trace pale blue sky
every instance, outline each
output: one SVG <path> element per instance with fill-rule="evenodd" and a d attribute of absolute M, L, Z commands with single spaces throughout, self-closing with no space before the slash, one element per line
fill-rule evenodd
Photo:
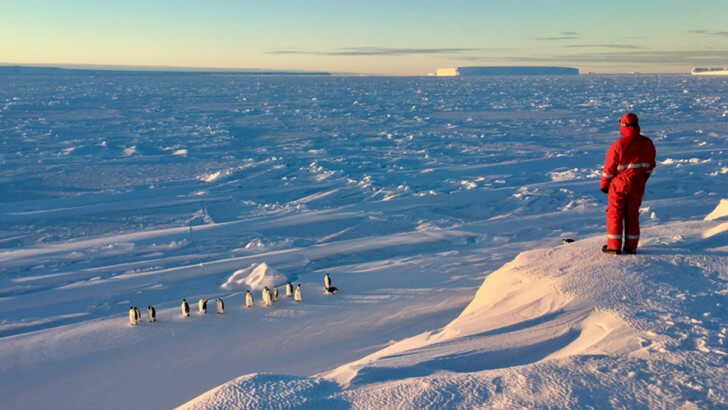
<path fill-rule="evenodd" d="M 442 66 L 485 65 L 565 65 L 596 72 L 672 72 L 689 70 L 691 66 L 728 65 L 728 3 L 724 0 L 651 0 L 638 2 L 621 0 L 598 2 L 583 0 L 420 1 L 374 0 L 351 1 L 133 0 L 96 1 L 0 0 L 0 63 L 26 63 L 135 65 L 317 70 L 387 74 L 423 74 Z"/>

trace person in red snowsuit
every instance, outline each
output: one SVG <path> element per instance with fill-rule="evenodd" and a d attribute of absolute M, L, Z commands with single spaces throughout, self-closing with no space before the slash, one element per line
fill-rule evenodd
<path fill-rule="evenodd" d="M 632 254 L 636 253 L 640 235 L 639 220 L 639 210 L 647 181 L 656 164 L 655 160 L 656 154 L 654 146 L 650 139 L 640 134 L 640 129 L 637 116 L 633 113 L 626 113 L 620 120 L 620 132 L 622 137 L 612 144 L 606 156 L 600 187 L 603 192 L 608 194 L 607 223 L 607 244 L 601 249 L 605 252 L 617 254 L 621 252 Z"/>

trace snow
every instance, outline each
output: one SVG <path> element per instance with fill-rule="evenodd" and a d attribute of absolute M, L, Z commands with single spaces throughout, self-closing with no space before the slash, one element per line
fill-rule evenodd
<path fill-rule="evenodd" d="M 242 289 L 261 290 L 266 287 L 271 289 L 275 286 L 285 285 L 288 280 L 286 276 L 282 275 L 278 271 L 264 263 L 257 264 L 253 262 L 249 267 L 235 271 L 226 281 L 225 283 L 221 285 L 221 289 L 227 290 Z"/>
<path fill-rule="evenodd" d="M 144 408 L 187 407 L 430 408 L 513 407 L 726 407 L 726 228 L 726 79 L 683 76 L 591 76 L 480 79 L 239 77 L 230 75 L 89 73 L 0 77 L 0 241 L 0 408 Z M 640 113 L 643 132 L 655 141 L 659 160 L 642 205 L 642 247 L 636 256 L 603 255 L 605 197 L 597 188 L 605 151 L 617 135 L 616 119 L 627 109 Z M 288 279 L 302 285 L 303 303 L 295 303 L 279 288 L 279 302 L 270 307 L 243 307 L 244 291 L 284 284 Z M 180 300 L 225 299 L 225 314 L 180 316 Z M 156 306 L 158 322 L 128 325 L 128 306 Z M 325 272 L 340 291 L 334 296 L 322 292 Z"/>
<path fill-rule="evenodd" d="M 205 182 L 209 182 L 207 183 L 213 182 L 221 176 L 222 172 L 220 171 L 216 171 L 216 172 L 201 176 L 200 179 Z"/>
<path fill-rule="evenodd" d="M 385 404 L 409 408 L 429 407 L 598 406 L 608 402 L 615 407 L 643 406 L 648 407 L 713 407 L 728 400 L 724 385 L 728 372 L 725 366 L 726 306 L 722 303 L 728 290 L 728 256 L 708 249 L 717 243 L 701 234 L 716 224 L 696 222 L 677 222 L 648 230 L 650 249 L 640 256 L 592 256 L 603 238 L 595 237 L 554 248 L 545 248 L 524 252 L 487 277 L 463 313 L 443 327 L 401 340 L 365 357 L 310 378 L 252 374 L 235 379 L 187 403 L 183 408 L 206 408 L 222 406 L 244 407 L 257 403 L 282 403 L 310 405 L 329 402 L 334 407 L 374 408 Z M 675 253 L 684 246 L 669 241 L 660 243 L 660 237 L 677 234 L 689 243 L 690 254 Z M 728 232 L 728 224 L 723 224 L 721 232 Z"/>
<path fill-rule="evenodd" d="M 123 151 L 124 155 L 129 156 L 133 155 L 133 154 L 137 153 L 136 146 L 131 146 L 123 149 Z"/>
<path fill-rule="evenodd" d="M 704 218 L 707 221 L 711 221 L 723 218 L 728 216 L 728 199 L 721 199 L 719 205 L 710 213 Z"/>

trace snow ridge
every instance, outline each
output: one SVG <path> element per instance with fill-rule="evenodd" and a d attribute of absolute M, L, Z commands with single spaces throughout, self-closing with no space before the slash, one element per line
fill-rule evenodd
<path fill-rule="evenodd" d="M 613 256 L 596 253 L 603 237 L 594 237 L 561 246 L 524 252 L 486 278 L 471 302 L 456 319 L 438 331 L 430 331 L 398 341 L 363 358 L 308 379 L 271 375 L 246 375 L 198 397 L 183 408 L 215 407 L 220 405 L 242 408 L 254 404 L 245 392 L 256 391 L 258 404 L 277 400 L 284 393 L 298 395 L 297 401 L 286 395 L 283 406 L 289 408 L 324 402 L 328 408 L 400 408 L 548 406 L 595 406 L 606 403 L 616 406 L 687 406 L 708 407 L 725 405 L 727 398 L 722 386 L 728 378 L 725 362 L 726 308 L 720 301 L 728 291 L 728 255 L 713 251 L 717 240 L 704 234 L 721 226 L 717 221 L 677 222 L 645 230 L 645 249 L 638 255 Z"/>

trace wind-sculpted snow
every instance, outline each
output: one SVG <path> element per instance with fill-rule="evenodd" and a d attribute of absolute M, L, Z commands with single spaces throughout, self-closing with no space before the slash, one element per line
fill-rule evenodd
<path fill-rule="evenodd" d="M 239 377 L 232 382 L 207 393 L 203 396 L 188 403 L 184 407 L 190 409 L 229 408 L 256 408 L 260 409 L 271 408 L 323 409 L 328 408 L 346 408 L 346 401 L 333 399 L 328 397 L 331 393 L 338 391 L 338 386 L 334 383 L 325 380 L 268 374 L 253 374 Z"/>
<path fill-rule="evenodd" d="M 574 238 L 573 257 L 598 263 L 606 200 L 597 187 L 606 149 L 618 135 L 617 119 L 628 109 L 639 113 L 643 132 L 655 141 L 659 158 L 641 209 L 647 265 L 632 266 L 618 258 L 616 268 L 673 272 L 677 265 L 696 275 L 717 263 L 712 258 L 725 251 L 725 233 L 719 222 L 696 237 L 677 228 L 670 234 L 657 228 L 667 224 L 702 221 L 727 194 L 726 131 L 728 79 L 681 76 L 603 76 L 464 78 L 257 77 L 216 74 L 90 72 L 85 74 L 3 75 L 0 82 L 0 408 L 45 408 L 63 396 L 63 408 L 155 408 L 176 406 L 241 375 L 259 374 L 246 383 L 270 382 L 279 377 L 355 406 L 375 406 L 379 383 L 392 386 L 390 399 L 413 397 L 412 407 L 469 405 L 486 399 L 507 406 L 495 393 L 506 386 L 470 375 L 496 371 L 503 382 L 522 383 L 506 374 L 512 366 L 552 366 L 552 360 L 583 360 L 599 351 L 620 355 L 622 350 L 594 342 L 602 328 L 610 330 L 604 340 L 625 340 L 627 351 L 643 331 L 629 315 L 636 306 L 609 299 L 597 313 L 583 310 L 590 300 L 576 297 L 573 292 L 534 294 L 513 284 L 523 298 L 544 296 L 511 311 L 492 310 L 492 321 L 467 336 L 454 324 L 487 276 L 524 251 L 560 246 L 562 238 Z M 674 338 L 689 335 L 675 351 L 697 356 L 696 368 L 723 343 L 714 328 L 693 339 L 690 321 L 715 319 L 720 311 L 692 312 L 691 297 L 713 303 L 713 297 L 681 282 L 669 286 L 670 296 L 687 304 L 670 313 L 674 328 L 659 328 Z M 243 305 L 245 290 L 273 277 L 302 283 L 302 303 L 283 297 L 271 307 Z M 437 333 L 444 343 L 352 368 L 344 366 L 428 332 Z M 180 316 L 180 301 L 224 298 L 225 314 Z M 127 312 L 130 306 L 156 306 L 159 321 L 129 326 Z M 313 382 L 305 377 L 346 368 L 352 388 L 323 379 Z M 702 389 L 699 403 L 719 403 L 726 390 L 687 380 Z M 280 274 L 249 277 L 247 268 L 264 264 Z M 323 294 L 323 274 L 330 273 L 337 295 Z M 539 336 L 513 345 L 506 338 L 535 331 Z M 705 276 L 694 284 L 715 289 L 717 278 Z M 597 289 L 600 282 L 584 281 L 580 286 Z M 488 342 L 486 348 L 470 349 L 478 340 Z M 572 367 L 577 374 L 590 375 L 589 369 Z M 622 369 L 641 369 L 643 364 L 631 363 Z M 566 286 L 548 279 L 543 286 Z M 661 248 L 675 253 L 657 258 Z M 619 385 L 628 393 L 638 385 Z M 460 382 L 442 375 L 461 374 Z M 439 393 L 421 383 L 443 387 Z"/>
<path fill-rule="evenodd" d="M 183 408 L 249 407 L 251 391 L 256 391 L 257 407 L 297 408 L 316 401 L 321 408 L 412 408 L 533 407 L 675 407 L 720 408 L 728 401 L 724 383 L 728 380 L 725 319 L 728 309 L 722 302 L 728 289 L 728 256 L 712 249 L 717 242 L 703 234 L 707 229 L 728 232 L 728 226 L 717 221 L 673 223 L 648 230 L 651 250 L 639 256 L 626 256 L 617 260 L 611 255 L 590 256 L 603 239 L 593 238 L 553 248 L 527 251 L 487 277 L 471 302 L 457 318 L 442 328 L 403 339 L 361 359 L 306 380 L 270 375 L 268 379 L 254 382 L 253 375 L 230 381 L 187 404 Z M 295 392 L 299 399 L 278 400 L 279 392 Z M 318 386 L 318 391 L 298 389 L 299 385 Z M 327 381 L 335 381 L 339 387 L 322 388 Z M 267 393 L 272 380 L 277 384 L 273 393 Z M 679 253 L 679 249 L 690 249 L 690 253 Z"/>
<path fill-rule="evenodd" d="M 281 286 L 285 284 L 288 278 L 280 274 L 276 269 L 269 266 L 265 263 L 259 264 L 251 264 L 249 267 L 235 271 L 221 286 L 221 288 L 227 290 L 240 289 L 261 290 L 266 287 L 271 289 L 275 286 Z"/>

